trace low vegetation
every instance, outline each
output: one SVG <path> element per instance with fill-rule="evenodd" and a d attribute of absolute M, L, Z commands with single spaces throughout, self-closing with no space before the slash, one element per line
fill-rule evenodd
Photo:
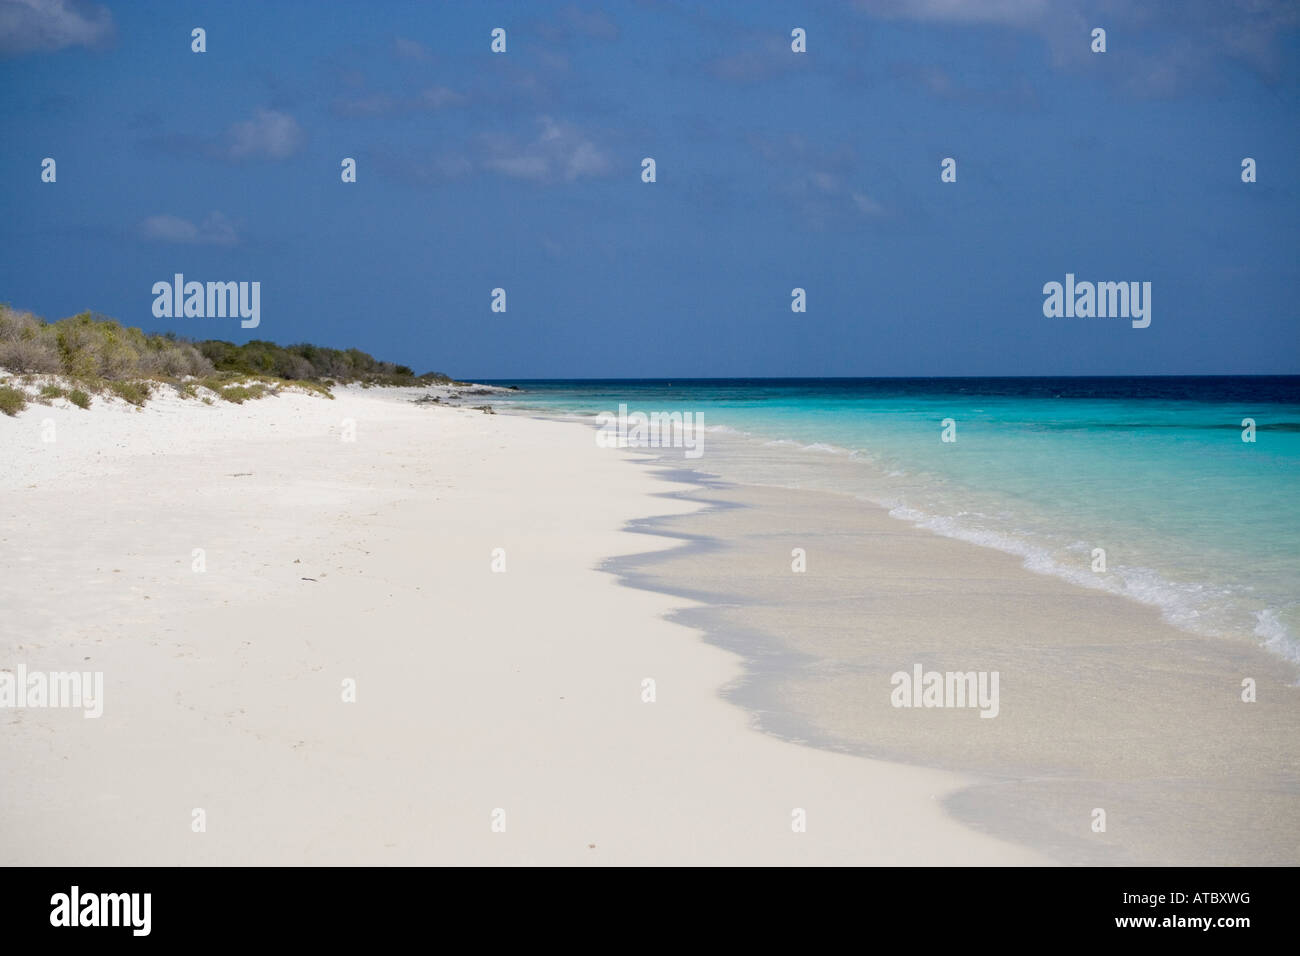
<path fill-rule="evenodd" d="M 23 391 L 8 386 L 0 385 L 0 413 L 11 416 L 15 415 L 26 407 L 27 403 L 26 395 Z"/>
<path fill-rule="evenodd" d="M 109 392 L 133 405 L 143 406 L 149 397 L 152 386 L 149 381 L 107 381 L 107 387 Z"/>
<path fill-rule="evenodd" d="M 196 347 L 216 371 L 241 373 L 252 376 L 269 376 L 280 380 L 325 383 L 355 383 L 378 385 L 415 386 L 452 383 L 452 378 L 440 373 L 429 373 L 418 376 L 409 367 L 379 360 L 357 349 L 341 350 L 305 344 L 282 346 L 258 339 L 241 345 L 217 340 L 198 342 Z"/>
<path fill-rule="evenodd" d="M 184 399 L 199 398 L 210 405 L 213 399 L 199 390 L 203 388 L 222 400 L 238 403 L 276 394 L 287 387 L 331 398 L 332 385 L 357 383 L 366 386 L 418 386 L 457 383 L 442 373 L 415 374 L 411 368 L 379 360 L 357 349 L 342 350 L 305 344 L 283 346 L 257 339 L 240 345 L 218 340 L 191 342 L 170 333 L 159 335 L 124 326 L 109 317 L 86 312 L 53 323 L 0 304 L 0 369 L 20 377 L 20 382 L 37 390 L 32 394 L 11 384 L 0 387 L 0 411 L 13 416 L 31 400 L 46 404 L 61 398 L 88 409 L 93 394 L 117 397 L 141 407 L 160 386 L 170 386 Z M 58 383 L 40 381 L 42 375 L 59 376 Z"/>

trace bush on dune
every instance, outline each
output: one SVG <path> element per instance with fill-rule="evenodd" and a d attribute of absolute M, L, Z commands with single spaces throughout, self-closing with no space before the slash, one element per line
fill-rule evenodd
<path fill-rule="evenodd" d="M 149 335 L 137 328 L 126 328 L 116 321 L 88 313 L 82 313 L 52 324 L 62 364 L 60 371 L 75 378 L 118 380 L 130 378 L 178 377 L 207 374 L 212 371 L 211 365 L 194 346 L 173 336 Z"/>
<path fill-rule="evenodd" d="M 218 389 L 218 393 L 226 400 L 236 404 L 242 404 L 245 400 L 261 398 L 267 393 L 267 386 L 262 383 L 254 383 L 247 385 L 233 385 Z"/>
<path fill-rule="evenodd" d="M 171 334 L 149 334 L 102 315 L 86 312 L 51 323 L 0 304 L 0 368 L 22 374 L 57 374 L 85 387 L 68 392 L 57 386 L 48 386 L 44 398 L 67 397 L 82 408 L 90 406 L 90 392 L 107 392 L 139 406 L 149 398 L 152 382 L 171 382 L 183 399 L 197 396 L 196 384 L 234 403 L 277 393 L 287 386 L 331 398 L 330 387 L 337 383 L 416 386 L 453 383 L 451 378 L 436 372 L 416 376 L 410 367 L 379 360 L 357 349 L 342 350 L 306 344 L 282 346 L 261 339 L 238 345 L 217 339 L 193 343 Z"/>
<path fill-rule="evenodd" d="M 7 386 L 0 386 L 0 413 L 13 417 L 27 406 L 26 395 L 23 391 Z"/>
<path fill-rule="evenodd" d="M 109 391 L 118 397 L 134 405 L 143 406 L 151 393 L 151 383 L 144 381 L 108 381 L 107 386 Z"/>
<path fill-rule="evenodd" d="M 22 373 L 56 373 L 63 370 L 56 337 L 49 327 L 39 319 L 28 313 L 21 313 L 0 307 L 0 367 Z"/>
<path fill-rule="evenodd" d="M 439 372 L 417 376 L 410 367 L 380 360 L 357 349 L 341 350 L 306 344 L 284 346 L 258 339 L 241 345 L 219 340 L 197 342 L 197 348 L 217 371 L 265 376 L 291 381 L 331 382 L 394 385 L 449 384 L 453 379 Z"/>

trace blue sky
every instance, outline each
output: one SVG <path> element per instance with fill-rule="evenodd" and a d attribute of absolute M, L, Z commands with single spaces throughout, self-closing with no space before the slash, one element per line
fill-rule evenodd
<path fill-rule="evenodd" d="M 384 358 L 469 378 L 850 375 L 1300 373 L 1298 215 L 1300 16 L 1297 3 L 986 0 L 698 4 L 657 2 L 78 3 L 71 0 L 0 0 L 0 224 L 0 300 L 54 319 L 90 308 L 143 328 L 197 337 L 357 346 Z M 180 272 L 197 281 L 260 281 L 262 318 L 256 331 L 229 319 L 154 319 L 152 284 Z M 1082 280 L 1152 282 L 1152 323 L 1043 317 L 1043 285 L 1070 272 Z M 357 159 L 358 182 L 340 182 L 341 158 Z M 207 53 L 191 53 L 191 28 L 207 29 Z M 791 288 L 807 289 L 807 313 L 791 313 Z M 940 161 L 957 159 L 957 183 L 940 183 Z M 1107 53 L 1090 52 L 1092 28 L 1107 29 Z M 1241 183 L 1240 161 L 1255 158 L 1259 182 Z M 40 182 L 42 158 L 56 158 L 57 183 Z M 790 51 L 792 28 L 807 30 L 807 54 Z M 507 53 L 489 51 L 494 27 L 507 30 Z M 641 182 L 641 159 L 656 159 L 657 183 Z M 507 312 L 489 310 L 494 287 L 506 288 Z"/>

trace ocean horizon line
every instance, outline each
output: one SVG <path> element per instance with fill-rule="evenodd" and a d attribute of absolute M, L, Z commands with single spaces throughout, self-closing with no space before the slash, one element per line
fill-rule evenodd
<path fill-rule="evenodd" d="M 1137 374 L 1077 375 L 1036 374 L 1024 375 L 899 375 L 823 376 L 626 376 L 600 377 L 507 377 L 467 375 L 463 380 L 481 384 L 582 382 L 589 383 L 632 382 L 764 382 L 836 381 L 851 382 L 876 381 L 978 381 L 1001 380 L 1115 380 L 1176 379 L 1196 380 L 1217 379 L 1300 379 L 1300 372 L 1288 373 L 1141 373 Z"/>

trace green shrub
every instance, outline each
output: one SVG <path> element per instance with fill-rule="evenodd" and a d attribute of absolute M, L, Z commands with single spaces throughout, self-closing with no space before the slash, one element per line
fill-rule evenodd
<path fill-rule="evenodd" d="M 67 392 L 67 398 L 75 405 L 83 409 L 89 409 L 91 402 L 91 397 L 86 391 L 79 389 L 73 389 Z"/>
<path fill-rule="evenodd" d="M 318 394 L 332 401 L 335 397 L 326 384 L 308 381 L 293 381 L 291 382 L 286 382 L 284 386 L 311 393 Z"/>
<path fill-rule="evenodd" d="M 0 304 L 0 368 L 27 374 L 59 374 L 109 391 L 137 405 L 148 397 L 149 387 L 139 383 L 149 378 L 171 382 L 191 376 L 229 400 L 239 402 L 273 392 L 286 383 L 333 398 L 328 389 L 336 383 L 360 382 L 365 385 L 422 385 L 451 383 L 449 376 L 431 372 L 417 377 L 409 366 L 382 361 L 356 348 L 343 350 L 305 344 L 283 346 L 260 339 L 239 345 L 218 340 L 191 343 L 172 334 L 149 334 L 97 313 L 85 312 L 51 323 Z M 177 386 L 182 397 L 196 397 L 195 385 Z M 261 380 L 257 387 L 247 385 L 248 378 Z"/>
<path fill-rule="evenodd" d="M 0 386 L 0 411 L 6 415 L 13 416 L 26 407 L 27 403 L 25 392 L 8 386 Z"/>
<path fill-rule="evenodd" d="M 51 335 L 38 332 L 27 337 L 8 340 L 0 340 L 0 367 L 16 372 L 41 373 L 56 373 L 62 371 L 62 364 L 57 344 Z"/>
<path fill-rule="evenodd" d="M 151 394 L 151 383 L 138 381 L 110 381 L 106 383 L 108 390 L 118 397 L 136 406 L 143 406 Z"/>
<path fill-rule="evenodd" d="M 410 367 L 379 360 L 357 349 L 340 350 L 305 344 L 282 346 L 263 340 L 254 340 L 241 345 L 219 340 L 211 340 L 197 343 L 198 349 L 217 371 L 278 378 L 290 381 L 360 382 L 387 385 L 443 384 L 452 381 L 446 376 L 436 372 L 416 377 Z"/>
<path fill-rule="evenodd" d="M 239 377 L 218 374 L 203 377 L 198 383 L 198 385 L 209 390 L 217 392 L 233 382 L 240 381 Z"/>
<path fill-rule="evenodd" d="M 64 397 L 67 393 L 64 389 L 56 385 L 50 384 L 46 384 L 41 387 L 40 394 L 42 398 L 54 399 Z"/>
<path fill-rule="evenodd" d="M 240 385 L 228 386 L 217 390 L 222 398 L 236 404 L 242 404 L 245 400 L 262 398 L 267 392 L 267 386 L 262 383 L 254 383 L 246 386 Z"/>

